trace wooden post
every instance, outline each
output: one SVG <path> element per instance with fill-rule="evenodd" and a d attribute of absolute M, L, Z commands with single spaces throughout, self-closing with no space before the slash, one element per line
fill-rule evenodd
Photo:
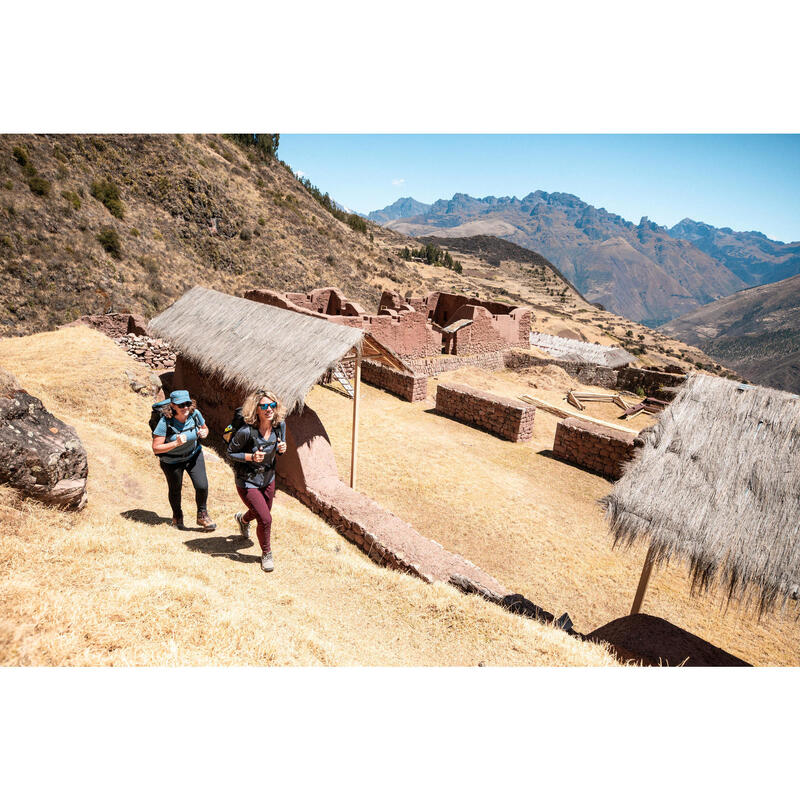
<path fill-rule="evenodd" d="M 633 603 L 630 613 L 630 615 L 638 614 L 640 610 L 650 577 L 652 569 L 653 563 L 652 553 L 653 549 L 651 545 L 648 549 Z"/>
<path fill-rule="evenodd" d="M 361 353 L 357 351 L 355 362 L 355 366 L 353 386 L 353 409 L 352 432 L 351 455 L 350 478 L 350 487 L 355 489 L 355 485 L 357 465 L 358 433 L 359 407 L 361 368 Z"/>

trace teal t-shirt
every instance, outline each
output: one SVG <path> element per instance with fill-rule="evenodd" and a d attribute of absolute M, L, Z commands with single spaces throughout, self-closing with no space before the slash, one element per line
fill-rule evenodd
<path fill-rule="evenodd" d="M 182 445 L 158 457 L 166 463 L 175 463 L 187 460 L 197 454 L 201 448 L 197 433 L 198 428 L 202 428 L 206 424 L 200 411 L 196 410 L 187 419 L 185 423 L 180 423 L 174 418 L 167 420 L 163 415 L 153 431 L 153 437 L 160 436 L 165 437 L 165 442 L 173 442 L 181 432 L 187 435 L 187 441 Z"/>

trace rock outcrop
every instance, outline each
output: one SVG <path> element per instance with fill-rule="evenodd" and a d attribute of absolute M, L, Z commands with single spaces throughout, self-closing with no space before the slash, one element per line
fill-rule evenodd
<path fill-rule="evenodd" d="M 46 503 L 60 506 L 73 510 L 80 510 L 85 505 L 87 498 L 86 486 L 88 467 L 86 452 L 75 430 L 49 413 L 38 398 L 31 396 L 20 387 L 13 375 L 0 369 L 0 483 L 7 483 L 26 495 Z"/>

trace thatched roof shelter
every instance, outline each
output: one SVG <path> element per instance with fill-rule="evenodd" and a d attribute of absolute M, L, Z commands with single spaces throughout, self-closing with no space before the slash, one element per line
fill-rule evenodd
<path fill-rule="evenodd" d="M 265 386 L 274 391 L 290 411 L 302 408 L 306 394 L 320 377 L 353 350 L 360 352 L 364 335 L 362 330 L 335 324 L 323 320 L 200 287 L 194 287 L 163 312 L 152 320 L 149 326 L 154 335 L 171 342 L 177 351 L 200 369 L 229 385 L 237 384 L 249 392 Z"/>
<path fill-rule="evenodd" d="M 637 360 L 623 348 L 607 346 L 536 332 L 531 332 L 529 336 L 530 345 L 546 352 L 555 358 L 563 360 L 596 364 L 614 368 L 624 366 Z"/>
<path fill-rule="evenodd" d="M 691 374 L 671 405 L 662 412 L 656 425 L 639 435 L 645 443 L 604 502 L 615 543 L 628 544 L 644 539 L 650 543 L 648 562 L 658 565 L 676 557 L 689 562 L 693 589 L 706 590 L 713 582 L 725 587 L 729 599 L 757 604 L 759 614 L 796 597 L 800 580 L 800 397 L 783 392 L 705 375 Z"/>

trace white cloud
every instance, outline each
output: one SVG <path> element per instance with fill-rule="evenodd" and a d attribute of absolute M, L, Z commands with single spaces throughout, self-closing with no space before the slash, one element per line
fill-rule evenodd
<path fill-rule="evenodd" d="M 295 174 L 299 178 L 305 177 L 306 173 L 305 172 L 301 170 L 297 170 Z"/>
<path fill-rule="evenodd" d="M 391 181 L 392 185 L 397 186 L 401 185 L 405 183 L 405 179 L 403 178 L 397 178 L 399 179 L 394 179 Z"/>

